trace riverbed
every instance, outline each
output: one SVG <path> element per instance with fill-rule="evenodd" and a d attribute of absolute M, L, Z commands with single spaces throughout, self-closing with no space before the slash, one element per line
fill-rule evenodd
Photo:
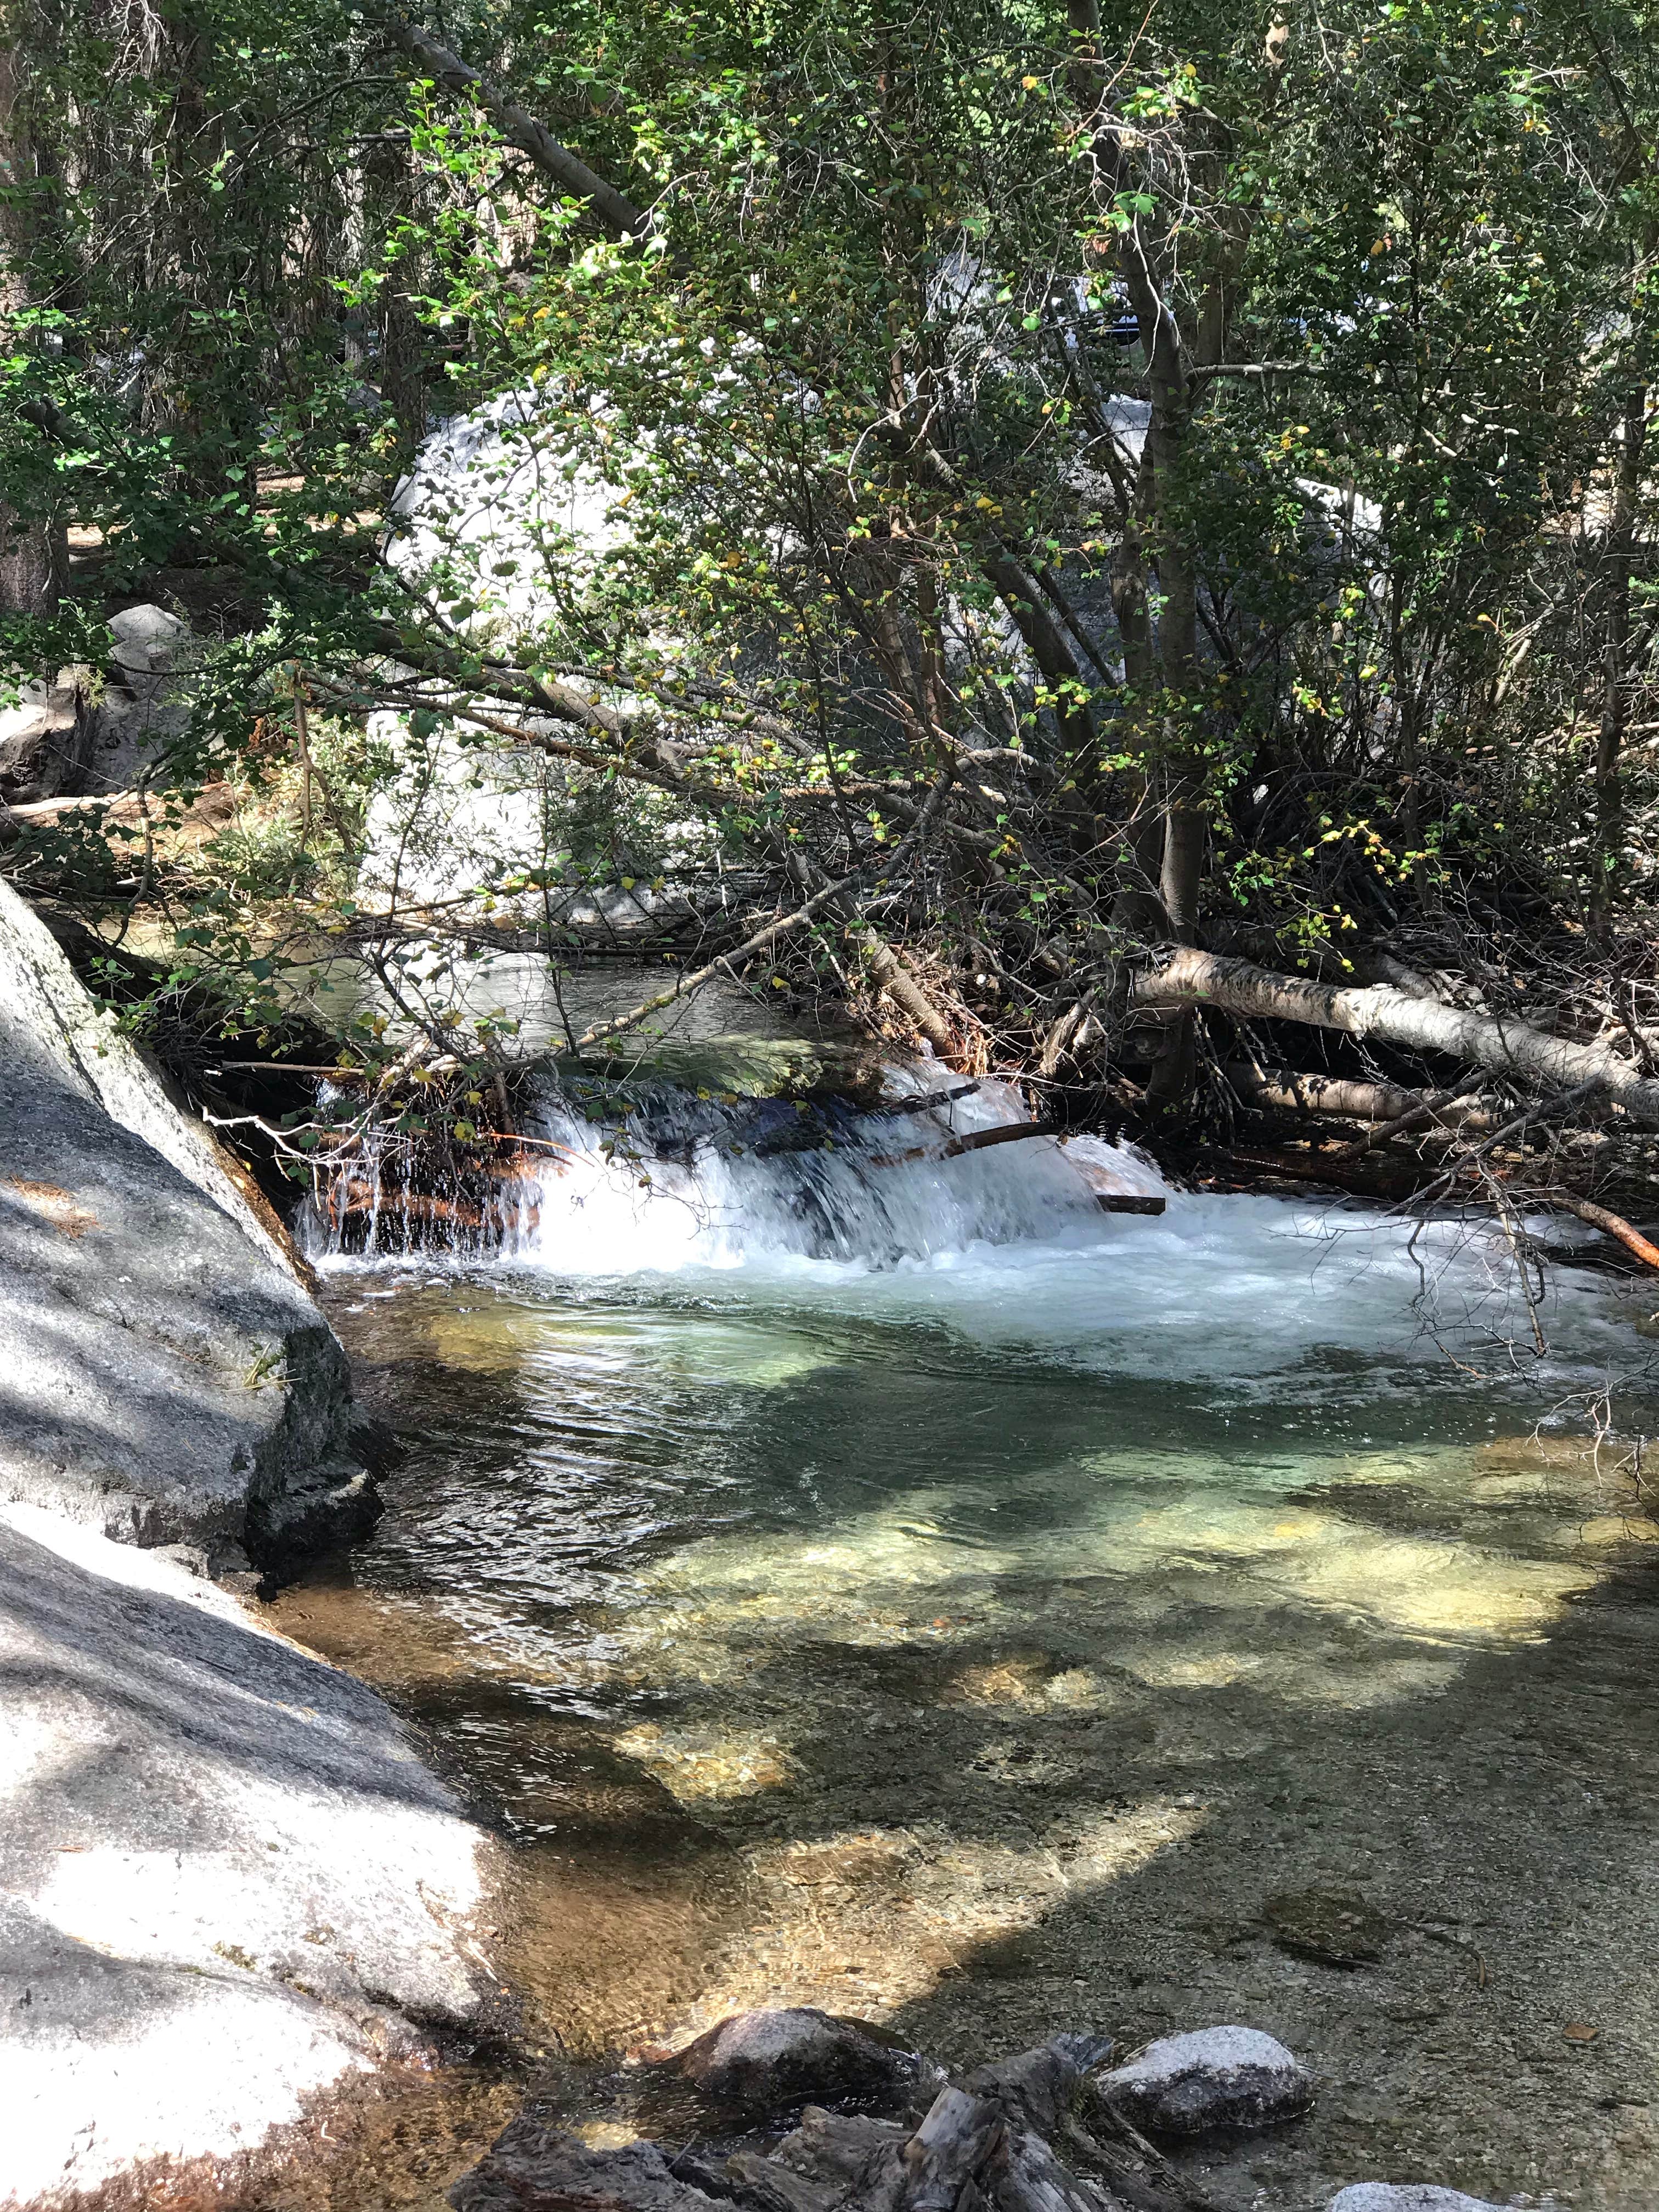
<path fill-rule="evenodd" d="M 1049 1231 L 849 1261 L 704 1237 L 665 1262 L 661 1236 L 560 1237 L 492 1265 L 334 1261 L 325 1281 L 366 1402 L 404 1447 L 375 1536 L 271 1604 L 276 1624 L 386 1690 L 506 1840 L 501 1953 L 563 2108 L 599 2142 L 626 2135 L 626 2065 L 746 2005 L 804 2002 L 886 2021 L 952 2063 L 971 2063 L 1073 2027 L 1139 2039 L 1219 2020 L 1269 2028 L 1316 2068 L 1321 2101 L 1297 2129 L 1194 2154 L 1220 2203 L 1303 2209 L 1352 2179 L 1435 2179 L 1491 2197 L 1626 2212 L 1659 2202 L 1659 1729 L 1650 1693 L 1659 1618 L 1659 1537 L 1630 1437 L 1652 1401 L 1631 1290 L 1583 1267 L 1556 1268 L 1534 1317 L 1486 1231 L 1284 1200 L 1173 1194 L 1165 1218 L 1048 1222 Z M 358 2148 L 310 2170 L 309 2204 L 435 2204 L 538 2070 L 522 2057 L 415 2086 Z M 1623 1443 L 1594 1441 L 1595 1407 L 1613 1387 Z"/>

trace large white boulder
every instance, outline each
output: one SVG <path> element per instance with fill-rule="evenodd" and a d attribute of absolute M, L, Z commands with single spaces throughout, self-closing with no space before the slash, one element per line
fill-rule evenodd
<path fill-rule="evenodd" d="M 226 2158 L 246 2152 L 340 2078 L 423 2049 L 426 2025 L 465 2030 L 489 2022 L 501 1996 L 477 1947 L 489 1848 L 372 1692 L 246 1619 L 233 1600 L 169 1558 L 124 1547 L 35 1507 L 0 1505 L 0 2203 L 27 2206 L 95 2189 L 151 2160 Z"/>

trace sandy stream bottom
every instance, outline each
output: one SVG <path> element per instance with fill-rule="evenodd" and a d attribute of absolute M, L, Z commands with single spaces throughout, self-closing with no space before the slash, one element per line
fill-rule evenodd
<path fill-rule="evenodd" d="M 1177 2027 L 1236 2019 L 1276 2033 L 1317 2070 L 1320 2104 L 1299 2127 L 1191 2154 L 1221 2203 L 1303 2212 L 1352 2179 L 1434 2179 L 1489 2197 L 1616 2212 L 1659 2206 L 1659 1533 L 1629 1484 L 1572 1441 L 1533 1439 L 1513 1413 L 1423 1416 L 1347 1394 L 1297 1410 L 1060 1370 L 1039 1375 L 942 1340 L 683 1300 L 674 1310 L 416 1274 L 335 1277 L 336 1313 L 366 1401 L 411 1447 L 372 1545 L 274 1601 L 273 1624 L 381 1687 L 422 1725 L 442 1766 L 508 1841 L 501 1953 L 572 2112 L 594 2142 L 627 2139 L 614 2069 L 749 2004 L 804 2002 L 880 2020 L 963 2066 L 1079 2027 L 1136 2041 Z M 468 2069 L 380 2092 L 249 2207 L 434 2207 L 537 2076 L 534 2064 Z M 1319 1927 L 1352 1896 L 1375 1914 L 1378 1958 L 1352 1966 L 1285 1947 L 1284 1921 Z"/>

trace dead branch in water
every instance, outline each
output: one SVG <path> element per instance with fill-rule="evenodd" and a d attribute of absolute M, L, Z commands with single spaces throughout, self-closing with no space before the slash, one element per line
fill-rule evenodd
<path fill-rule="evenodd" d="M 1556 1188 L 1540 1194 L 1539 1202 L 1567 1212 L 1617 1239 L 1647 1266 L 1659 1270 L 1659 1248 L 1625 1218 L 1590 1200 L 1565 1190 Z"/>

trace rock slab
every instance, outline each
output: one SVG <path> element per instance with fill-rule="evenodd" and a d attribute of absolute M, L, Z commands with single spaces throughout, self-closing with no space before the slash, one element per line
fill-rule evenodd
<path fill-rule="evenodd" d="M 1314 2078 L 1286 2047 L 1261 2030 L 1229 2024 L 1157 2039 L 1129 2063 L 1097 2076 L 1097 2087 L 1113 2108 L 1147 2134 L 1187 2136 L 1219 2129 L 1257 2129 L 1298 2118 L 1310 2108 L 1315 2096 Z"/>
<path fill-rule="evenodd" d="M 215 1569 L 247 1565 L 283 1572 L 308 1551 L 362 1533 L 377 1510 L 371 1484 L 349 1452 L 350 1387 L 345 1356 L 274 1228 L 261 1218 L 208 1129 L 173 1103 L 155 1070 L 94 1004 L 43 924 L 8 886 L 0 884 L 0 1494 L 58 1509 L 123 1541 L 196 1546 Z"/>
<path fill-rule="evenodd" d="M 5 2124 L 0 2130 L 0 2202 L 26 2205 L 58 2192 L 92 2190 L 145 2160 L 227 2157 L 255 2147 L 270 2128 L 298 2118 L 305 2098 L 389 2055 L 420 2048 L 426 2030 L 486 2026 L 500 2000 L 473 1937 L 489 1868 L 486 1842 L 419 1759 L 390 1711 L 366 1687 L 253 1623 L 230 1597 L 162 1553 L 125 1547 L 40 1508 L 0 1506 L 0 1790 L 9 1809 L 0 1836 L 0 2051 Z"/>

